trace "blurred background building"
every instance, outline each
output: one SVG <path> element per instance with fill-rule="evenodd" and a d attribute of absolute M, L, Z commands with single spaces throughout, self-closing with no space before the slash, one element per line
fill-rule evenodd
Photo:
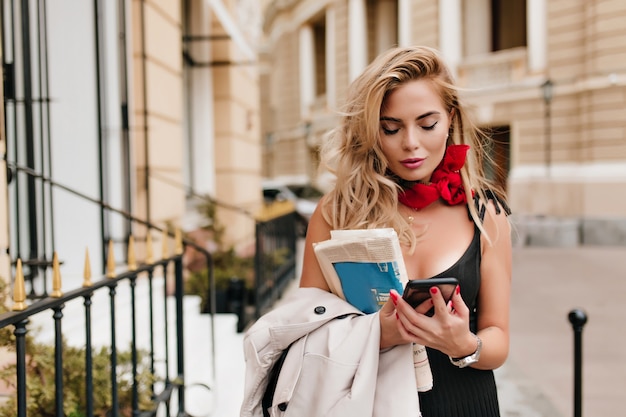
<path fill-rule="evenodd" d="M 336 124 L 335 114 L 344 100 L 347 86 L 376 55 L 392 46 L 418 44 L 436 47 L 444 53 L 462 87 L 467 89 L 466 100 L 473 105 L 478 123 L 494 133 L 493 155 L 502 173 L 492 170 L 496 180 L 506 188 L 517 224 L 517 242 L 522 244 L 574 245 L 581 244 L 622 244 L 626 242 L 626 38 L 626 2 L 604 0 L 309 0 L 278 0 L 269 2 L 263 21 L 264 42 L 261 51 L 261 117 L 263 140 L 263 174 L 270 177 L 304 177 L 323 188 L 327 186 L 325 177 L 317 172 L 318 148 L 326 131 Z"/>
<path fill-rule="evenodd" d="M 240 249 L 254 244 L 254 219 L 249 215 L 263 203 L 260 190 L 261 152 L 256 42 L 260 33 L 260 4 L 253 0 L 132 0 L 80 2 L 61 0 L 53 2 L 1 1 L 3 88 L 4 105 L 1 144 L 7 169 L 0 170 L 1 263 L 0 276 L 10 277 L 9 265 L 19 257 L 23 260 L 27 277 L 34 278 L 51 262 L 53 251 L 58 251 L 67 277 L 82 274 L 84 248 L 91 250 L 94 271 L 103 271 L 106 241 L 112 240 L 121 263 L 129 235 L 142 236 L 138 225 L 102 206 L 107 205 L 152 223 L 192 230 L 198 227 L 197 202 L 207 195 L 217 202 L 220 221 L 228 226 L 224 240 Z"/>

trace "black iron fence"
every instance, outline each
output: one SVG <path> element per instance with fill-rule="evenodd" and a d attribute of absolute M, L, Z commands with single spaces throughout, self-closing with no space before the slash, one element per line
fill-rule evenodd
<path fill-rule="evenodd" d="M 296 269 L 296 251 L 298 215 L 295 211 L 290 211 L 284 214 L 267 219 L 258 220 L 256 224 L 255 280 L 255 306 L 254 319 L 258 318 L 272 306 L 282 295 L 287 284 L 295 277 Z"/>
<path fill-rule="evenodd" d="M 27 305 L 21 261 L 17 261 L 13 292 L 12 311 L 0 315 L 0 330 L 12 326 L 13 330 L 15 358 L 14 402 L 11 406 L 18 417 L 47 415 L 64 416 L 76 411 L 82 416 L 155 416 L 160 409 L 168 416 L 173 409 L 177 416 L 186 416 L 185 400 L 183 286 L 182 239 L 178 238 L 174 256 L 166 256 L 155 262 L 151 261 L 152 253 L 147 253 L 147 262 L 136 266 L 129 247 L 129 264 L 126 271 L 116 274 L 114 263 L 110 261 L 106 276 L 92 284 L 87 267 L 82 288 L 75 289 L 65 294 L 61 292 L 60 274 L 57 261 L 53 269 L 53 290 L 50 296 Z M 54 410 L 41 410 L 37 401 L 29 401 L 27 390 L 30 378 L 41 378 L 39 365 L 27 345 L 29 332 L 36 324 L 54 329 L 53 351 L 54 383 Z M 83 393 L 68 393 L 63 389 L 70 371 L 63 363 L 67 358 L 64 351 L 68 349 L 62 329 L 65 317 L 64 308 L 70 304 L 77 305 L 77 301 L 82 301 L 84 354 L 83 362 L 84 368 Z M 109 334 L 108 348 L 109 362 L 106 366 L 111 374 L 107 382 L 109 390 L 104 411 L 102 401 L 98 402 L 95 393 L 103 388 L 95 386 L 94 361 L 96 350 L 93 345 L 95 332 L 101 340 L 104 332 Z M 108 327 L 104 328 L 100 316 L 98 329 L 92 327 L 94 300 L 99 293 L 105 294 L 106 301 L 99 297 L 99 302 L 108 304 Z M 130 293 L 128 304 L 125 308 L 130 310 L 130 317 L 117 317 L 121 309 L 115 297 L 122 286 Z M 64 410 L 65 394 L 82 397 L 84 401 L 79 410 Z M 120 362 L 119 339 L 130 340 L 129 358 L 122 367 Z M 137 282 L 142 282 L 143 299 L 148 299 L 140 306 L 137 302 Z M 128 323 L 129 334 L 120 334 L 120 324 L 123 320 Z M 174 293 L 168 296 L 168 279 L 174 282 Z M 148 309 L 141 314 L 148 322 L 138 321 L 139 308 Z M 112 245 L 109 245 L 109 259 L 113 262 Z M 100 305 L 97 311 L 102 314 L 106 306 Z M 143 345 L 137 340 L 140 332 L 143 336 Z M 49 319 L 45 319 L 45 313 L 51 313 Z"/>

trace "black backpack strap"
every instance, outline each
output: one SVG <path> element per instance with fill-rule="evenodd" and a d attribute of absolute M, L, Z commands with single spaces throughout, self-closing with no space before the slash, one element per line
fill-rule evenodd
<path fill-rule="evenodd" d="M 264 417 L 270 417 L 268 409 L 272 407 L 273 398 L 280 373 L 282 367 L 291 345 L 284 349 L 273 366 L 269 373 L 268 378 L 268 383 L 262 399 L 262 408 Z"/>

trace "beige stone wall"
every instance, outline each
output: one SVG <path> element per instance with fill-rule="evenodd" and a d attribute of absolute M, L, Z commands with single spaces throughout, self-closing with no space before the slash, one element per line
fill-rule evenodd
<path fill-rule="evenodd" d="M 249 61 L 232 41 L 213 42 L 212 55 L 213 61 L 226 61 L 232 64 L 213 68 L 213 84 L 214 98 L 216 199 L 231 206 L 218 208 L 218 221 L 226 227 L 224 243 L 244 251 L 253 244 L 255 231 L 254 214 L 262 207 L 261 179 L 261 138 L 259 80 L 259 65 Z M 226 32 L 214 16 L 213 33 L 217 34 Z M 231 16 L 236 16 L 235 2 L 224 2 L 230 10 Z"/>
<path fill-rule="evenodd" d="M 333 117 L 335 109 L 330 109 L 324 100 L 307 120 L 302 119 L 300 109 L 299 28 L 309 22 L 314 13 L 306 12 L 312 10 L 320 10 L 320 2 L 307 1 L 294 1 L 291 6 L 283 9 L 275 16 L 268 30 L 265 48 L 268 55 L 267 64 L 269 68 L 265 87 L 268 92 L 269 118 L 264 127 L 263 135 L 271 137 L 271 142 L 264 150 L 265 167 L 262 175 L 266 177 L 299 176 L 315 178 L 318 164 L 317 149 L 323 135 L 333 124 L 329 117 Z M 336 100 L 339 107 L 343 102 L 349 82 L 348 75 L 348 1 L 326 1 L 328 8 L 333 8 L 335 13 L 335 42 L 332 48 L 335 55 Z"/>
<path fill-rule="evenodd" d="M 268 87 L 271 118 L 264 135 L 270 135 L 271 139 L 270 151 L 273 155 L 273 163 L 263 174 L 267 177 L 273 177 L 302 174 L 306 163 L 306 152 L 302 142 L 305 133 L 303 127 L 304 122 L 300 117 L 299 64 L 298 58 L 299 54 L 298 33 L 287 32 L 281 35 L 271 47 L 271 59 L 269 65 L 271 69 L 271 74 Z"/>
<path fill-rule="evenodd" d="M 626 55 L 626 3 L 617 1 L 549 1 L 548 6 L 548 74 L 555 84 L 555 94 L 552 104 L 551 130 L 553 173 L 549 179 L 542 179 L 519 181 L 512 184 L 512 204 L 519 212 L 571 217 L 609 218 L 626 216 L 626 188 L 626 70 L 625 63 Z M 540 163 L 543 156 L 544 133 L 543 102 L 540 96 L 534 103 L 539 112 L 528 119 L 528 128 L 513 139 L 519 151 L 514 161 L 516 165 Z M 521 115 L 512 109 L 504 118 L 518 122 Z"/>
<path fill-rule="evenodd" d="M 349 47 L 348 36 L 348 1 L 338 1 L 333 4 L 336 15 L 336 23 L 335 27 L 336 35 L 336 46 L 334 51 L 336 55 L 336 68 L 335 72 L 336 80 L 336 97 L 337 105 L 340 109 L 347 94 L 347 90 L 350 82 L 349 77 L 348 54 Z"/>
<path fill-rule="evenodd" d="M 412 3 L 411 16 L 411 21 L 416 23 L 411 26 L 411 39 L 413 44 L 437 47 L 439 42 L 439 1 L 429 0 L 416 0 Z"/>
<path fill-rule="evenodd" d="M 151 2 L 136 0 L 132 2 L 132 64 L 133 108 L 131 129 L 136 170 L 135 195 L 135 215 L 140 218 L 149 218 L 146 207 L 150 207 L 149 220 L 162 226 L 166 222 L 177 223 L 184 213 L 184 189 L 170 185 L 167 181 L 182 185 L 183 122 L 182 60 L 181 47 L 181 6 L 179 1 L 163 0 Z M 146 189 L 146 166 L 149 172 L 148 193 Z M 166 181 L 158 180 L 163 177 Z"/>
<path fill-rule="evenodd" d="M 152 2 L 133 1 L 133 101 L 134 107 L 133 142 L 137 170 L 136 195 L 137 217 L 146 217 L 146 201 L 145 174 L 147 165 L 149 171 L 150 219 L 161 226 L 168 222 L 178 227 L 185 212 L 185 193 L 183 175 L 185 133 L 183 65 L 182 60 L 181 6 L 180 1 L 163 0 Z M 238 248 L 250 245 L 254 238 L 254 212 L 260 208 L 262 200 L 260 189 L 261 163 L 261 148 L 258 69 L 252 60 L 242 54 L 232 39 L 212 41 L 211 46 L 211 60 L 231 63 L 207 68 L 213 77 L 214 145 L 216 182 L 215 199 L 229 206 L 218 210 L 218 219 L 226 228 L 224 243 Z M 222 35 L 228 32 L 213 14 L 212 33 Z M 235 2 L 223 1 L 234 21 L 237 14 Z M 203 92 L 188 92 L 195 95 Z"/>

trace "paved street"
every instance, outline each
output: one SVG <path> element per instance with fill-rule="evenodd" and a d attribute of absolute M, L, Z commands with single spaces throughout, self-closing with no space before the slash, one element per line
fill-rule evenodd
<path fill-rule="evenodd" d="M 531 405 L 547 417 L 573 417 L 573 359 L 574 333 L 567 317 L 572 308 L 581 308 L 587 313 L 588 321 L 582 333 L 583 347 L 583 417 L 623 415 L 623 396 L 626 391 L 626 352 L 623 348 L 626 342 L 626 313 L 622 306 L 626 288 L 626 247 L 547 248 L 515 248 L 511 313 L 511 352 L 504 370 L 503 384 L 514 383 L 526 395 L 521 404 Z M 516 410 L 504 408 L 510 416 L 532 416 L 524 413 L 514 414 Z"/>
<path fill-rule="evenodd" d="M 594 417 L 623 414 L 622 398 L 626 390 L 626 352 L 623 348 L 626 344 L 626 314 L 621 306 L 623 297 L 626 293 L 626 248 L 598 247 L 570 248 L 515 248 L 513 264 L 513 285 L 511 311 L 511 350 L 507 363 L 496 371 L 503 417 L 573 417 L 573 331 L 567 317 L 572 308 L 582 308 L 589 316 L 583 332 L 583 417 Z M 218 331 L 217 342 L 218 373 L 213 417 L 233 417 L 238 415 L 243 386 L 243 358 L 241 344 L 243 336 L 234 332 L 234 321 Z"/>

